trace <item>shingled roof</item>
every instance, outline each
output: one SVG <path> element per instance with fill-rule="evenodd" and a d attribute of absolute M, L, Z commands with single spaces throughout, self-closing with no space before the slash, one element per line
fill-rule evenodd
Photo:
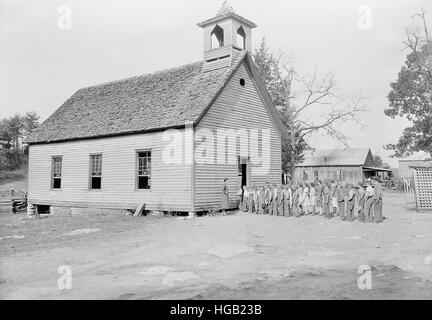
<path fill-rule="evenodd" d="M 112 82 L 80 89 L 44 122 L 26 141 L 31 144 L 62 141 L 155 131 L 184 126 L 185 122 L 191 122 L 196 123 L 224 86 L 241 63 L 247 54 L 243 52 L 230 67 L 203 73 L 202 68 L 203 61 L 159 72 Z"/>
<path fill-rule="evenodd" d="M 370 152 L 370 148 L 354 148 L 349 150 L 339 150 L 335 149 L 323 150 L 306 150 L 304 153 L 304 161 L 298 165 L 299 167 L 322 166 L 360 166 L 369 165 L 372 163 L 368 163 L 368 157 Z"/>

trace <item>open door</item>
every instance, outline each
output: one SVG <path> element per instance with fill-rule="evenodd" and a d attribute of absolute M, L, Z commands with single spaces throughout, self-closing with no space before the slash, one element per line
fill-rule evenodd
<path fill-rule="evenodd" d="M 241 164 L 242 168 L 241 169 L 242 174 L 241 183 L 241 187 L 247 186 L 247 164 Z"/>
<path fill-rule="evenodd" d="M 238 160 L 238 173 L 240 186 L 243 190 L 243 187 L 248 185 L 248 167 L 249 159 L 247 158 L 241 158 L 239 155 Z"/>

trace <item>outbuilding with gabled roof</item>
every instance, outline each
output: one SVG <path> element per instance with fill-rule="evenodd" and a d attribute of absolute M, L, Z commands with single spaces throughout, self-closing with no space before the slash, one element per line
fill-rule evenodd
<path fill-rule="evenodd" d="M 368 148 L 352 148 L 343 150 L 337 149 L 307 150 L 304 153 L 303 161 L 296 166 L 295 175 L 296 179 L 304 181 L 327 180 L 332 180 L 353 183 L 363 182 L 364 180 L 373 176 L 378 176 L 385 172 L 387 177 L 392 171 L 387 168 L 381 168 L 376 166 L 374 160 L 371 150 Z"/>

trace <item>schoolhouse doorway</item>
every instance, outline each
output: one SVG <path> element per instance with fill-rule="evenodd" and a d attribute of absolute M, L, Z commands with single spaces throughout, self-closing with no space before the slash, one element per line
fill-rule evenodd
<path fill-rule="evenodd" d="M 242 168 L 241 171 L 242 169 L 242 174 L 241 187 L 247 186 L 247 164 L 241 164 Z"/>
<path fill-rule="evenodd" d="M 248 158 L 244 158 L 238 157 L 238 173 L 241 186 L 240 184 L 240 186 L 243 190 L 243 187 L 248 185 L 248 175 L 249 177 L 248 166 L 249 160 Z"/>

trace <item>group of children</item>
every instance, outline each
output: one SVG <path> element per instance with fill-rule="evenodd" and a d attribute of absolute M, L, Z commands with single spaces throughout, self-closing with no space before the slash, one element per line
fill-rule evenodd
<path fill-rule="evenodd" d="M 352 184 L 332 181 L 317 181 L 309 183 L 303 183 L 280 185 L 266 183 L 265 185 L 249 187 L 245 186 L 237 192 L 239 207 L 240 211 L 251 213 L 293 217 L 299 217 L 303 215 L 324 215 L 327 219 L 336 216 L 345 221 L 353 221 L 357 219 L 362 222 L 374 222 L 379 223 L 383 221 L 382 210 L 382 188 L 378 180 L 367 179 L 365 183 Z"/>

